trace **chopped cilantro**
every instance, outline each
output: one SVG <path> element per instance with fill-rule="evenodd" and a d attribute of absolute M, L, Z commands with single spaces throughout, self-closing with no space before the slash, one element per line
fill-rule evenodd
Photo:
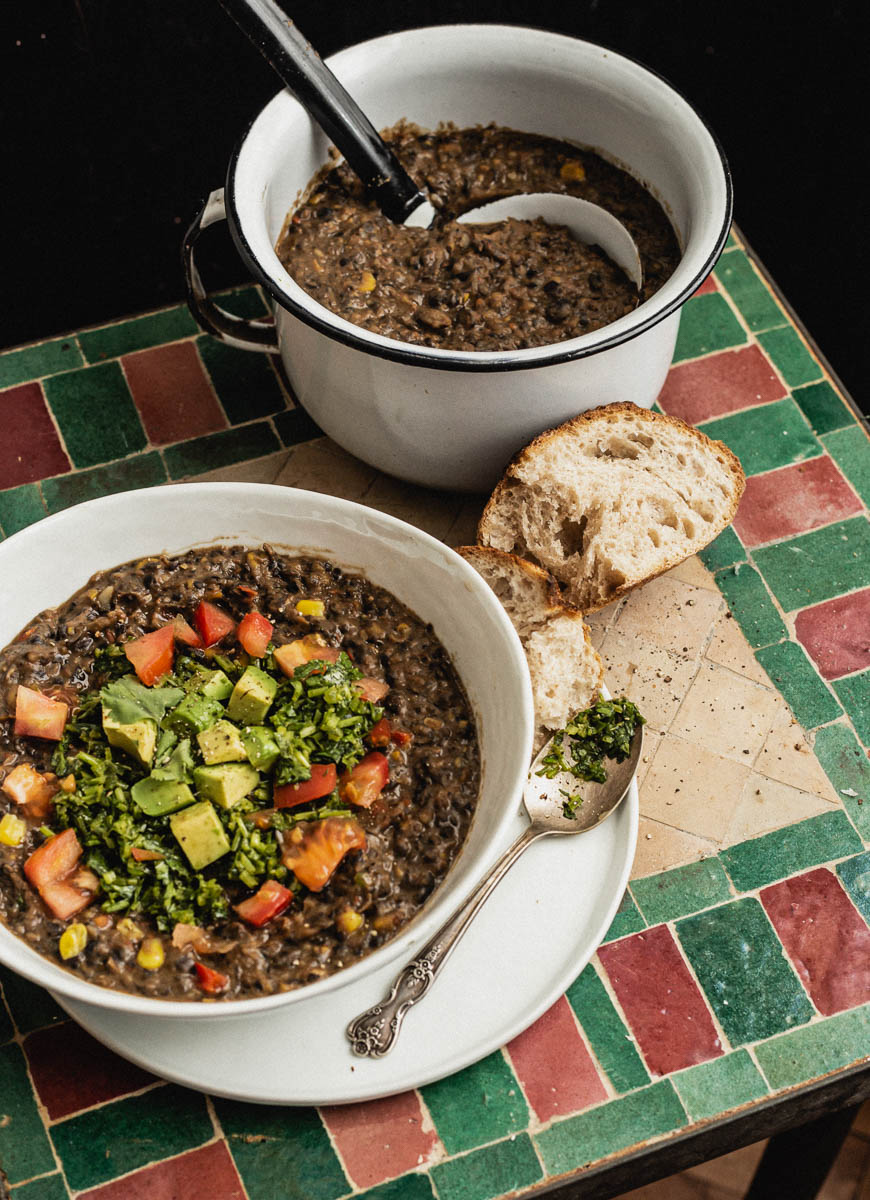
<path fill-rule="evenodd" d="M 574 715 L 564 728 L 555 734 L 548 754 L 543 757 L 537 775 L 552 779 L 563 773 L 569 774 L 582 781 L 603 783 L 606 779 L 605 758 L 621 762 L 628 757 L 634 732 L 638 725 L 645 724 L 645 720 L 631 701 L 623 697 L 612 700 L 599 700 L 592 706 Z M 580 795 L 561 791 L 567 797 L 563 805 L 564 816 L 575 817 L 582 802 Z"/>

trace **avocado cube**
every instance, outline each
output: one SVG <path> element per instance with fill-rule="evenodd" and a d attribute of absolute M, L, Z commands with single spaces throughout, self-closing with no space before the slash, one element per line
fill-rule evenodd
<path fill-rule="evenodd" d="M 227 720 L 219 720 L 212 726 L 197 734 L 197 739 L 203 759 L 208 764 L 216 764 L 241 761 L 247 757 L 240 730 Z"/>
<path fill-rule="evenodd" d="M 242 731 L 242 740 L 250 763 L 259 771 L 268 772 L 273 766 L 279 755 L 279 747 L 272 732 L 268 727 L 260 725 L 249 726 Z"/>
<path fill-rule="evenodd" d="M 198 733 L 214 724 L 224 716 L 224 709 L 220 702 L 192 692 L 182 700 L 166 719 L 166 725 L 183 733 Z"/>
<path fill-rule="evenodd" d="M 110 745 L 124 751 L 144 766 L 150 766 L 154 756 L 157 738 L 157 722 L 149 718 L 130 724 L 121 724 L 112 719 L 103 707 L 102 714 L 102 725 L 106 738 Z"/>
<path fill-rule="evenodd" d="M 248 666 L 236 684 L 227 705 L 227 716 L 241 724 L 261 724 L 273 700 L 278 687 L 278 682 L 259 668 L 252 666 Z"/>
<path fill-rule="evenodd" d="M 194 870 L 200 870 L 230 851 L 230 842 L 217 814 L 209 801 L 200 801 L 171 816 L 169 822 L 173 834 Z"/>
<path fill-rule="evenodd" d="M 233 685 L 230 679 L 223 670 L 217 669 L 212 670 L 204 667 L 199 667 L 187 684 L 188 691 L 195 692 L 211 700 L 225 701 L 232 693 Z"/>
<path fill-rule="evenodd" d="M 226 809 L 232 808 L 235 804 L 249 794 L 257 785 L 260 779 L 259 773 L 249 764 L 237 763 L 223 763 L 196 768 L 194 772 L 194 785 L 197 793 L 205 799 L 210 800 Z"/>
<path fill-rule="evenodd" d="M 195 797 L 189 786 L 181 781 L 161 779 L 149 776 L 134 784 L 131 789 L 131 795 L 135 803 L 146 815 L 155 816 L 173 813 L 193 803 Z"/>

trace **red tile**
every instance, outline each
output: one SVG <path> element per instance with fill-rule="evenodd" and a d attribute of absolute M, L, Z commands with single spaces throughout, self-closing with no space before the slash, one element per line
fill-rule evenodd
<path fill-rule="evenodd" d="M 0 490 L 32 482 L 70 470 L 71 465 L 51 418 L 39 383 L 30 383 L 0 391 L 0 423 L 4 433 L 0 441 Z"/>
<path fill-rule="evenodd" d="M 693 297 L 695 297 L 719 291 L 716 279 L 711 272 L 693 294 Z"/>
<path fill-rule="evenodd" d="M 137 1091 L 155 1082 L 154 1076 L 121 1058 L 100 1044 L 73 1022 L 38 1030 L 24 1040 L 24 1048 L 36 1090 L 51 1119 L 55 1120 L 87 1107 Z"/>
<path fill-rule="evenodd" d="M 545 1122 L 556 1116 L 574 1113 L 607 1099 L 607 1091 L 579 1031 L 576 1020 L 566 999 L 562 997 L 537 1022 L 507 1045 L 514 1068 L 531 1106 L 540 1121 Z"/>
<path fill-rule="evenodd" d="M 227 421 L 204 370 L 193 342 L 185 341 L 125 355 L 121 360 L 129 386 L 150 442 L 156 445 L 167 444 L 223 429 L 227 426 Z"/>
<path fill-rule="evenodd" d="M 787 393 L 758 346 L 753 345 L 742 349 L 721 352 L 696 361 L 677 365 L 670 370 L 657 402 L 663 410 L 692 424 L 766 402 L 782 399 Z"/>
<path fill-rule="evenodd" d="M 720 1056 L 723 1052 L 709 1009 L 670 932 L 665 926 L 659 926 L 600 948 L 598 952 L 628 1022 L 636 1038 L 651 1074 L 662 1075 Z"/>
<path fill-rule="evenodd" d="M 824 455 L 813 459 L 749 478 L 734 520 L 734 526 L 745 546 L 751 547 L 789 537 L 845 518 L 862 510 L 862 504 L 830 458 Z"/>
<path fill-rule="evenodd" d="M 851 902 L 834 874 L 826 868 L 820 868 L 761 890 L 760 898 L 797 972 L 819 1011 L 825 1016 L 870 1001 L 870 930 Z"/>
<path fill-rule="evenodd" d="M 795 618 L 796 635 L 818 667 L 823 677 L 830 680 L 867 668 L 870 664 L 870 588 L 802 610 Z"/>
<path fill-rule="evenodd" d="M 357 1187 L 368 1188 L 404 1173 L 430 1160 L 442 1145 L 428 1119 L 424 1117 L 417 1092 L 406 1092 L 399 1095 L 358 1105 L 331 1106 L 320 1109 L 321 1116 L 330 1132 L 350 1178 Z"/>
<path fill-rule="evenodd" d="M 226 1144 L 220 1141 L 186 1153 L 180 1156 L 140 1170 L 115 1181 L 78 1195 L 78 1200 L 246 1200 L 246 1194 Z"/>

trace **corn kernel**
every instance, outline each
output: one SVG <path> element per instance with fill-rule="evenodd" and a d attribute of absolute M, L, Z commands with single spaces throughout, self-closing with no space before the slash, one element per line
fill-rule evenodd
<path fill-rule="evenodd" d="M 118 921 L 117 926 L 117 931 L 130 940 L 139 940 L 144 936 L 144 932 L 130 917 L 125 917 Z"/>
<path fill-rule="evenodd" d="M 570 182 L 581 182 L 585 180 L 586 176 L 585 170 L 581 162 L 574 160 L 567 160 L 562 165 L 560 169 L 560 177 L 563 181 Z"/>
<path fill-rule="evenodd" d="M 346 909 L 340 913 L 336 919 L 336 923 L 341 931 L 346 934 L 352 934 L 363 924 L 364 918 L 359 912 L 353 909 Z"/>
<path fill-rule="evenodd" d="M 309 599 L 302 599 L 297 602 L 295 608 L 300 615 L 320 618 L 324 617 L 325 607 L 323 600 Z"/>
<path fill-rule="evenodd" d="M 74 774 L 70 773 L 59 781 L 59 788 L 65 793 L 73 793 L 76 789 L 76 780 Z"/>
<path fill-rule="evenodd" d="M 59 940 L 59 952 L 62 959 L 67 960 L 75 957 L 83 951 L 88 941 L 88 934 L 86 926 L 81 923 L 74 923 L 65 930 Z"/>
<path fill-rule="evenodd" d="M 21 845 L 26 835 L 27 829 L 26 822 L 11 813 L 6 813 L 0 822 L 0 844 L 15 847 Z"/>
<path fill-rule="evenodd" d="M 165 956 L 163 944 L 161 938 L 151 937 L 144 940 L 137 954 L 137 964 L 144 969 L 153 971 L 158 969 L 164 964 Z"/>
<path fill-rule="evenodd" d="M 370 293 L 374 291 L 376 287 L 376 280 L 373 274 L 369 271 L 364 271 L 361 276 L 360 281 L 357 287 L 357 291 L 364 293 Z"/>

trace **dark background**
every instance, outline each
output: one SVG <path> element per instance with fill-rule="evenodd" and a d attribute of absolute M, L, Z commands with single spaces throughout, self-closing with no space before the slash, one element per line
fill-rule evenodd
<path fill-rule="evenodd" d="M 230 152 L 249 120 L 281 85 L 214 0 L 7 0 L 2 13 L 2 157 L 9 176 L 3 190 L 2 257 L 4 304 L 0 343 L 6 347 L 176 301 L 184 296 L 177 249 L 184 228 L 208 191 L 222 183 Z M 724 146 L 735 180 L 735 219 L 852 394 L 865 407 L 868 360 L 866 150 L 866 62 L 859 3 L 708 3 L 703 0 L 573 0 L 444 0 L 436 6 L 393 0 L 371 5 L 287 0 L 286 10 L 323 54 L 391 29 L 460 20 L 532 24 L 598 41 L 636 58 L 664 75 L 700 110 Z M 213 286 L 241 283 L 246 277 L 224 234 L 214 235 L 203 270 Z"/>

